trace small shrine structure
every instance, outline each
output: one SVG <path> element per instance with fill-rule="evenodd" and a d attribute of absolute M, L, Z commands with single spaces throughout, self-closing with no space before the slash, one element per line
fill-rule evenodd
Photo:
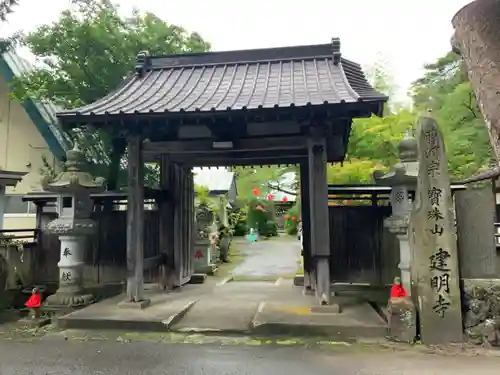
<path fill-rule="evenodd" d="M 147 304 L 143 293 L 144 199 L 144 182 L 142 170 L 146 161 L 160 164 L 162 193 L 169 199 L 160 209 L 161 222 L 159 236 L 161 251 L 171 258 L 177 286 L 190 281 L 193 270 L 190 254 L 194 239 L 194 198 L 193 167 L 293 164 L 300 165 L 301 178 L 308 187 L 308 203 L 301 208 L 309 213 L 304 230 L 312 234 L 304 244 L 304 252 L 314 275 L 311 279 L 318 304 L 327 305 L 331 303 L 331 292 L 330 253 L 326 163 L 344 161 L 353 118 L 382 114 L 387 97 L 373 89 L 367 81 L 360 65 L 342 57 L 339 38 L 334 38 L 327 44 L 205 53 L 189 53 L 166 56 L 152 56 L 146 51 L 138 53 L 135 70 L 120 86 L 106 96 L 83 107 L 60 112 L 56 115 L 64 128 L 83 127 L 106 128 L 126 138 L 128 143 L 128 197 L 127 260 L 128 264 L 127 301 L 137 305 Z"/>

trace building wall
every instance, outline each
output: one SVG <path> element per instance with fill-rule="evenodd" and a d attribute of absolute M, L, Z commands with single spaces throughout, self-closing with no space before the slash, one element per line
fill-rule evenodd
<path fill-rule="evenodd" d="M 15 187 L 7 187 L 7 195 L 17 195 L 10 200 L 16 200 L 11 204 L 7 203 L 6 213 L 4 217 L 4 229 L 15 229 L 32 228 L 36 225 L 34 210 L 26 204 L 20 204 L 20 197 L 28 192 L 40 189 L 41 170 L 44 156 L 50 165 L 55 166 L 55 158 L 50 151 L 48 146 L 31 120 L 24 110 L 23 106 L 18 101 L 11 99 L 8 84 L 0 77 L 0 169 L 11 171 L 27 172 L 22 181 Z"/>

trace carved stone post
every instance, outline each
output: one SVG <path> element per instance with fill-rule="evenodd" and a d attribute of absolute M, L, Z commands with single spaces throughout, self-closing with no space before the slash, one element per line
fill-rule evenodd
<path fill-rule="evenodd" d="M 90 194 L 104 190 L 104 179 L 100 178 L 93 179 L 91 175 L 84 171 L 85 163 L 83 153 L 76 147 L 67 152 L 66 170 L 53 179 L 43 179 L 42 184 L 44 190 L 59 193 L 58 203 L 59 217 L 47 225 L 46 231 L 59 235 L 61 246 L 60 260 L 58 264 L 59 268 L 59 287 L 56 293 L 48 297 L 46 301 L 46 305 L 72 307 L 86 305 L 93 301 L 93 296 L 85 292 L 82 285 L 83 277 L 84 255 L 87 237 L 96 231 L 96 223 L 90 217 L 93 206 Z"/>
<path fill-rule="evenodd" d="M 412 264 L 412 277 L 416 286 L 421 329 L 421 336 L 424 343 L 429 345 L 463 341 L 463 330 L 461 308 L 461 297 L 459 281 L 457 242 L 453 206 L 447 160 L 442 135 L 436 122 L 429 114 L 419 120 L 417 133 L 418 147 L 419 170 L 415 206 L 411 216 L 412 239 L 414 260 Z"/>
<path fill-rule="evenodd" d="M 418 172 L 417 149 L 417 144 L 416 139 L 407 133 L 405 137 L 398 145 L 398 150 L 400 162 L 393 167 L 389 173 L 385 174 L 380 171 L 376 171 L 373 176 L 376 183 L 387 186 L 392 186 L 390 200 L 392 208 L 392 215 L 384 221 L 384 225 L 388 228 L 390 232 L 395 234 L 398 238 L 400 250 L 400 260 L 398 266 L 401 272 L 401 279 L 404 287 L 409 295 L 411 292 L 411 252 L 408 233 L 409 221 L 409 217 L 411 210 L 411 203 L 409 197 L 409 192 L 415 190 L 417 181 Z"/>

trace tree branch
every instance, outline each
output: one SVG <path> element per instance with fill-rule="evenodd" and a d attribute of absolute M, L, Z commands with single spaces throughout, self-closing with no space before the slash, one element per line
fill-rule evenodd
<path fill-rule="evenodd" d="M 289 195 L 297 196 L 297 193 L 290 190 L 284 189 L 280 187 L 277 185 L 275 186 L 268 182 L 268 188 L 282 192 Z"/>

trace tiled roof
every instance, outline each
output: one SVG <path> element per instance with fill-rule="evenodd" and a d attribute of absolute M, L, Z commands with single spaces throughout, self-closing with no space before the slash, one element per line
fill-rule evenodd
<path fill-rule="evenodd" d="M 114 92 L 92 104 L 73 110 L 61 112 L 57 115 L 62 121 L 66 116 L 77 115 L 106 115 L 163 112 L 203 112 L 282 107 L 348 103 L 363 101 L 385 102 L 388 97 L 375 91 L 366 80 L 360 65 L 340 57 L 340 40 L 334 39 L 331 44 L 237 51 L 181 54 L 162 57 L 151 57 L 144 53 L 139 55 L 136 73 L 124 81 Z"/>
<path fill-rule="evenodd" d="M 209 190 L 209 192 L 226 193 L 230 190 L 234 181 L 234 172 L 231 172 L 224 169 L 194 169 L 194 183 L 197 185 L 203 186 Z"/>

